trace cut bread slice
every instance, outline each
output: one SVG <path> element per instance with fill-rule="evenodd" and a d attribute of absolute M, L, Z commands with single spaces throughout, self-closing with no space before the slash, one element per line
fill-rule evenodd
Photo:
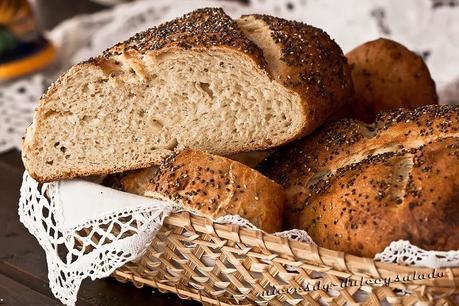
<path fill-rule="evenodd" d="M 317 72 L 323 68 L 319 61 L 312 59 L 303 66 L 286 59 L 268 57 L 268 65 L 263 55 L 265 48 L 260 48 L 245 35 L 234 21 L 220 9 L 200 9 L 170 22 L 136 35 L 127 41 L 119 44 L 106 51 L 100 56 L 74 66 L 51 86 L 42 98 L 34 118 L 34 122 L 27 130 L 23 145 L 23 162 L 31 176 L 42 182 L 82 176 L 106 174 L 147 167 L 159 163 L 170 150 L 188 147 L 223 155 L 268 148 L 288 142 L 310 132 L 328 117 L 332 108 L 340 107 L 348 90 L 347 64 L 341 50 L 320 30 L 304 25 L 309 31 L 316 31 L 322 40 L 312 40 L 307 46 L 318 55 L 329 54 L 322 59 L 340 71 L 337 77 L 335 69 Z M 295 73 L 267 68 L 275 66 L 277 62 L 294 67 Z M 321 88 L 331 81 L 337 82 L 336 87 Z M 299 38 L 292 34 L 292 41 Z"/>

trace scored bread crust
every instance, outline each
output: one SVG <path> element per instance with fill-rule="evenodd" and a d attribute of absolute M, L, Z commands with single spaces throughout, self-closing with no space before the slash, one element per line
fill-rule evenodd
<path fill-rule="evenodd" d="M 424 249 L 433 250 L 459 250 L 459 106 L 435 106 L 420 107 L 412 111 L 400 110 L 381 114 L 374 124 L 368 125 L 355 120 L 345 119 L 329 124 L 311 136 L 291 144 L 275 152 L 258 167 L 260 171 L 283 186 L 287 194 L 286 222 L 288 227 L 305 229 L 316 243 L 321 246 L 357 255 L 373 257 L 395 240 L 404 239 Z"/>
<path fill-rule="evenodd" d="M 282 223 L 282 217 L 285 200 L 285 193 L 281 186 L 259 173 L 255 170 L 235 161 L 201 151 L 186 149 L 178 153 L 171 155 L 160 167 L 137 170 L 123 174 L 118 175 L 116 179 L 111 181 L 112 186 L 117 187 L 124 191 L 146 196 L 154 196 L 158 193 L 167 197 L 184 207 L 198 211 L 207 216 L 214 218 L 227 215 L 238 215 L 245 218 L 258 227 L 268 232 L 275 232 L 280 231 Z"/>
<path fill-rule="evenodd" d="M 275 80 L 297 93 L 302 99 L 304 116 L 303 125 L 295 139 L 309 134 L 339 109 L 353 96 L 354 92 L 350 67 L 340 47 L 327 33 L 320 29 L 301 22 L 288 20 L 267 15 L 257 14 L 243 16 L 238 20 L 238 24 L 242 31 L 263 50 L 267 65 L 267 69 Z"/>
<path fill-rule="evenodd" d="M 119 70 L 120 62 L 127 63 L 135 74 L 143 78 L 148 82 L 149 75 L 145 73 L 140 59 L 144 56 L 160 56 L 164 53 L 190 49 L 197 51 L 215 50 L 219 49 L 228 52 L 235 52 L 252 66 L 259 73 L 277 81 L 289 92 L 298 94 L 301 102 L 298 114 L 301 123 L 291 135 L 273 137 L 274 142 L 268 141 L 261 143 L 249 143 L 242 147 L 227 147 L 213 153 L 225 155 L 268 148 L 286 143 L 312 131 L 330 115 L 332 109 L 341 105 L 351 89 L 346 60 L 338 46 L 332 42 L 328 36 L 319 30 L 308 26 L 276 19 L 276 23 L 282 23 L 297 46 L 304 43 L 307 47 L 309 60 L 299 56 L 296 60 L 289 56 L 279 59 L 283 69 L 278 71 L 269 70 L 262 50 L 243 33 L 236 23 L 221 9 L 207 8 L 194 11 L 179 18 L 138 34 L 125 42 L 120 43 L 105 51 L 102 55 L 76 65 L 54 82 L 43 96 L 34 117 L 34 122 L 27 130 L 24 140 L 22 154 L 24 163 L 31 176 L 41 182 L 91 175 L 99 175 L 136 169 L 156 164 L 161 160 L 167 150 L 175 148 L 174 144 L 162 150 L 154 160 L 134 161 L 130 165 L 119 164 L 103 167 L 95 165 L 83 170 L 67 169 L 51 174 L 42 174 L 39 169 L 45 161 L 40 161 L 36 156 L 43 149 L 38 142 L 38 133 L 42 133 L 42 125 L 48 113 L 61 107 L 59 98 L 58 89 L 73 83 L 84 70 L 95 69 L 108 76 Z M 336 69 L 323 69 L 328 66 L 336 65 Z M 329 62 L 323 65 L 316 57 Z M 304 50 L 299 47 L 292 50 L 296 52 Z M 274 33 L 279 33 L 280 29 L 272 32 L 275 40 Z M 309 36 L 302 37 L 303 33 L 309 33 Z M 284 42 L 284 52 L 288 50 Z M 267 18 L 259 15 L 254 18 Z M 274 28 L 275 22 L 270 22 Z M 307 39 L 311 39 L 310 46 Z"/>

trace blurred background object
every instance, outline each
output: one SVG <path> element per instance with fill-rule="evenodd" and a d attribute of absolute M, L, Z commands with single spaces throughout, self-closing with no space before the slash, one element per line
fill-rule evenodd
<path fill-rule="evenodd" d="M 131 2 L 135 0 L 93 0 L 94 2 L 106 5 L 115 5 L 127 2 Z"/>
<path fill-rule="evenodd" d="M 105 1 L 75 0 L 31 0 L 31 2 L 34 6 L 37 14 L 40 26 L 44 29 L 49 30 L 53 28 L 61 22 L 76 15 L 93 13 L 109 7 L 107 2 L 111 0 Z M 115 1 L 120 3 L 125 1 Z M 102 5 L 104 1 L 106 5 Z"/>
<path fill-rule="evenodd" d="M 55 50 L 52 44 L 42 36 L 30 5 L 27 0 L 0 0 L 0 80 L 12 79 L 38 70 L 46 66 L 52 62 L 55 57 Z"/>

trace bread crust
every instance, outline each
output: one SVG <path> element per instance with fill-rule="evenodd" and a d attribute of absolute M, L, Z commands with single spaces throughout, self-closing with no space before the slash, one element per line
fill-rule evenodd
<path fill-rule="evenodd" d="M 297 141 L 275 152 L 259 166 L 261 172 L 281 184 L 287 192 L 287 227 L 305 229 L 320 246 L 362 256 L 372 257 L 383 250 L 391 241 L 405 239 L 422 248 L 430 250 L 459 250 L 459 106 L 434 106 L 421 107 L 412 111 L 400 110 L 381 114 L 373 125 L 368 125 L 358 121 L 346 119 L 326 125 L 310 137 Z"/>
<path fill-rule="evenodd" d="M 267 15 L 255 14 L 242 16 L 239 22 L 239 26 L 255 21 L 261 21 L 266 28 L 280 55 L 273 63 L 268 60 L 268 70 L 272 75 L 274 79 L 298 94 L 301 98 L 304 118 L 303 125 L 298 131 L 296 138 L 309 134 L 339 109 L 353 96 L 354 90 L 352 82 L 350 67 L 341 49 L 335 41 L 331 39 L 327 33 L 320 29 L 301 22 L 288 20 Z M 262 32 L 263 29 L 256 29 Z M 242 30 L 249 35 L 247 31 Z"/>
<path fill-rule="evenodd" d="M 172 155 L 158 168 L 151 168 L 134 171 L 123 175 L 112 181 L 119 181 L 115 185 L 120 186 L 122 190 L 129 192 L 147 196 L 159 193 L 167 197 L 186 208 L 192 209 L 212 218 L 228 215 L 239 215 L 245 218 L 261 229 L 270 232 L 276 232 L 281 230 L 283 209 L 286 200 L 284 191 L 281 186 L 254 170 L 236 161 L 201 151 L 186 149 Z"/>

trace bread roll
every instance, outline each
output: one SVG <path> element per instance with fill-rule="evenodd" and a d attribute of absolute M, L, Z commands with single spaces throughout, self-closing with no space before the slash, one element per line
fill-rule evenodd
<path fill-rule="evenodd" d="M 355 89 L 355 96 L 344 109 L 348 114 L 342 112 L 342 117 L 348 116 L 371 123 L 375 118 L 376 114 L 382 111 L 403 108 L 411 109 L 421 106 L 439 103 L 434 82 L 426 65 L 422 58 L 399 43 L 388 39 L 382 38 L 360 45 L 345 55 L 352 69 L 352 77 Z"/>
<path fill-rule="evenodd" d="M 42 97 L 32 125 L 28 128 L 23 145 L 23 161 L 30 175 L 41 182 L 91 175 L 99 175 L 147 167 L 160 161 L 170 150 L 190 147 L 224 155 L 273 147 L 310 133 L 342 105 L 352 89 L 349 68 L 340 48 L 321 30 L 304 24 L 263 16 L 244 17 L 238 25 L 220 9 L 198 9 L 172 21 L 138 34 L 127 41 L 116 45 L 99 56 L 74 66 L 54 83 Z M 259 20 L 261 28 L 253 31 L 244 20 Z"/>
<path fill-rule="evenodd" d="M 284 191 L 281 186 L 252 169 L 238 162 L 222 157 L 195 150 L 186 149 L 169 157 L 165 163 L 159 167 L 133 171 L 123 175 L 119 179 L 119 186 L 124 191 L 146 196 L 153 196 L 157 193 L 166 196 L 184 207 L 195 210 L 212 218 L 228 215 L 238 215 L 245 218 L 258 227 L 268 232 L 275 232 L 281 229 L 284 204 L 286 200 Z"/>
<path fill-rule="evenodd" d="M 273 153 L 260 167 L 262 173 L 275 180 L 285 188 L 287 195 L 287 228 L 305 229 L 317 244 L 324 247 L 357 255 L 372 257 L 395 240 L 404 239 L 424 249 L 433 250 L 459 250 L 459 106 L 435 106 L 422 107 L 412 111 L 402 110 L 381 114 L 375 123 L 370 125 L 357 121 L 345 119 L 325 126 L 311 136 L 293 143 Z"/>

